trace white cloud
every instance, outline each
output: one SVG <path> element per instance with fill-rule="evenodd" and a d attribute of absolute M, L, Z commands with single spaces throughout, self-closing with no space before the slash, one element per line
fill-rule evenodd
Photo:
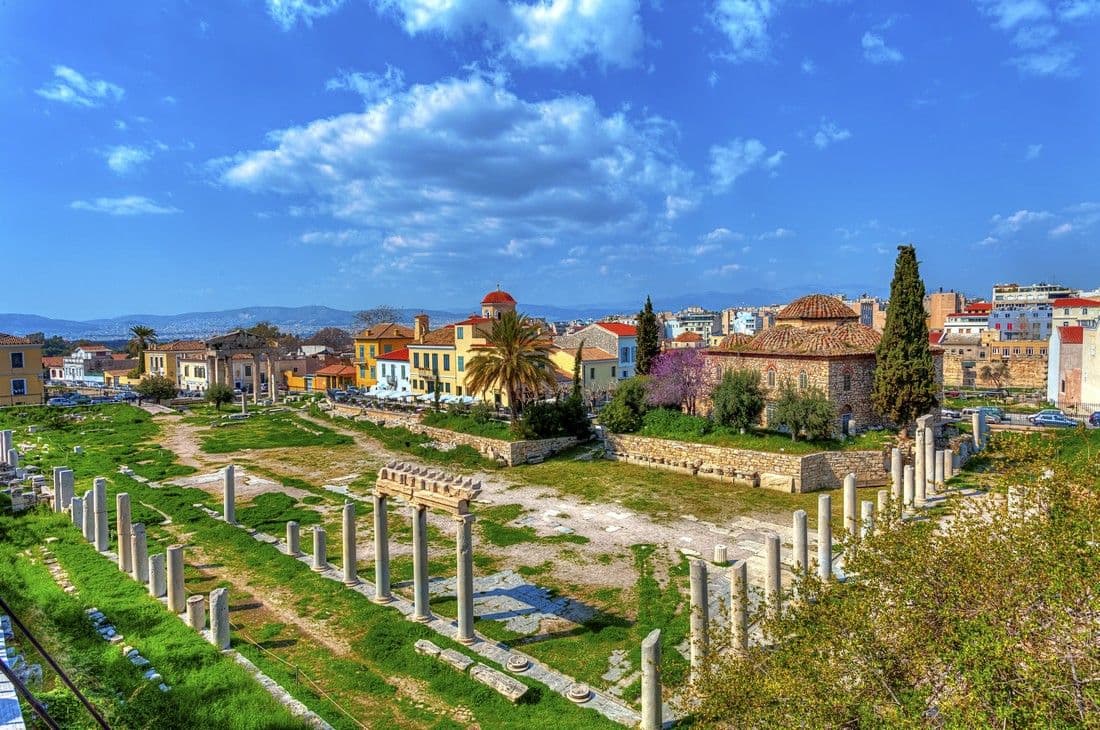
<path fill-rule="evenodd" d="M 780 227 L 770 231 L 763 233 L 757 237 L 761 240 L 777 240 L 792 237 L 796 235 L 794 231 L 786 228 Z"/>
<path fill-rule="evenodd" d="M 782 149 L 768 156 L 767 149 L 760 140 L 752 138 L 746 139 L 736 138 L 724 145 L 715 145 L 710 148 L 710 171 L 714 180 L 715 189 L 720 192 L 729 189 L 737 178 L 757 167 L 774 171 L 781 163 L 786 154 Z"/>
<path fill-rule="evenodd" d="M 381 74 L 373 72 L 342 72 L 326 82 L 326 90 L 346 90 L 359 94 L 368 105 L 374 102 L 385 98 L 405 88 L 404 73 L 399 69 L 387 64 L 385 72 Z"/>
<path fill-rule="evenodd" d="M 92 79 L 69 67 L 57 64 L 53 69 L 54 81 L 36 90 L 36 94 L 47 99 L 76 106 L 95 107 L 106 101 L 120 101 L 124 95 L 124 89 L 116 84 L 100 79 Z"/>
<path fill-rule="evenodd" d="M 979 9 L 986 15 L 993 18 L 995 26 L 1005 31 L 1013 29 L 1023 23 L 1044 20 L 1052 15 L 1045 0 L 976 0 Z"/>
<path fill-rule="evenodd" d="M 1064 236 L 1074 231 L 1074 227 L 1069 223 L 1063 223 L 1049 230 L 1048 235 L 1055 238 Z"/>
<path fill-rule="evenodd" d="M 732 62 L 755 61 L 767 58 L 770 54 L 771 40 L 768 26 L 779 5 L 778 0 L 716 0 L 710 19 L 729 41 L 731 47 L 722 55 Z"/>
<path fill-rule="evenodd" d="M 977 245 L 982 246 L 989 246 L 994 245 L 999 242 L 999 239 L 991 236 L 988 236 L 983 239 L 979 241 Z"/>
<path fill-rule="evenodd" d="M 152 154 L 144 148 L 124 145 L 119 145 L 105 149 L 104 154 L 108 167 L 117 174 L 125 175 L 135 171 L 151 158 Z"/>
<path fill-rule="evenodd" d="M 728 275 L 739 271 L 742 269 L 742 265 L 735 263 L 728 263 L 718 268 L 718 274 L 722 276 Z"/>
<path fill-rule="evenodd" d="M 833 121 L 823 118 L 817 130 L 812 137 L 814 145 L 820 149 L 824 149 L 832 143 L 846 140 L 851 137 L 851 132 L 847 129 L 841 128 Z"/>
<path fill-rule="evenodd" d="M 1002 236 L 1018 232 L 1024 227 L 1034 223 L 1049 220 L 1053 215 L 1046 211 L 1031 211 L 1024 208 L 1011 214 L 1003 216 L 999 214 L 993 216 L 990 221 L 994 225 L 994 234 Z"/>
<path fill-rule="evenodd" d="M 1039 157 L 1043 148 L 1043 144 L 1032 144 L 1027 146 L 1026 152 L 1025 156 L 1027 160 L 1033 160 Z"/>
<path fill-rule="evenodd" d="M 543 66 L 567 68 L 590 56 L 602 63 L 622 67 L 635 66 L 644 42 L 639 0 L 541 0 L 534 2 L 495 0 L 372 0 L 379 10 L 394 15 L 409 35 L 433 32 L 456 38 L 472 32 L 484 32 L 502 54 L 525 66 Z"/>
<path fill-rule="evenodd" d="M 521 100 L 498 79 L 475 73 L 466 78 L 451 78 L 412 87 L 369 105 L 363 112 L 349 113 L 270 133 L 271 148 L 245 152 L 209 163 L 225 184 L 257 192 L 272 192 L 293 196 L 291 203 L 361 228 L 375 241 L 395 234 L 410 239 L 438 233 L 442 248 L 475 256 L 487 239 L 499 242 L 547 237 L 564 245 L 625 235 L 642 235 L 664 227 L 669 199 L 693 201 L 691 174 L 678 163 L 669 142 L 675 135 L 669 123 L 658 117 L 629 117 L 625 111 L 604 117 L 591 97 L 572 95 L 537 101 Z"/>
<path fill-rule="evenodd" d="M 114 122 L 115 129 L 121 131 L 125 131 L 129 128 L 127 124 L 123 119 L 119 119 Z"/>
<path fill-rule="evenodd" d="M 1034 76 L 1074 76 L 1079 72 L 1074 63 L 1076 56 L 1076 52 L 1071 46 L 1065 45 L 1048 47 L 1040 52 L 1026 54 L 1011 58 L 1010 63 L 1016 66 L 1022 74 Z"/>
<path fill-rule="evenodd" d="M 802 72 L 808 75 L 811 75 L 817 72 L 817 67 L 814 61 L 809 58 L 805 58 L 801 63 L 800 67 Z"/>
<path fill-rule="evenodd" d="M 337 231 L 310 231 L 302 234 L 299 239 L 301 243 L 308 245 L 324 245 L 337 247 L 367 244 L 362 231 L 354 229 L 346 229 Z"/>
<path fill-rule="evenodd" d="M 718 251 L 722 248 L 720 244 L 709 243 L 711 244 L 699 244 L 691 248 L 691 253 L 695 256 L 699 256 Z"/>
<path fill-rule="evenodd" d="M 1080 70 L 1075 64 L 1078 49 L 1072 44 L 1059 41 L 1060 28 L 1057 23 L 1070 24 L 1100 13 L 1100 0 L 1067 0 L 1059 4 L 1056 15 L 1052 10 L 1052 4 L 1046 0 L 976 0 L 979 10 L 992 20 L 994 27 L 1006 33 L 1012 33 L 1011 43 L 1024 52 L 1007 60 L 1024 76 L 1076 76 Z"/>
<path fill-rule="evenodd" d="M 1021 48 L 1040 48 L 1045 46 L 1052 42 L 1058 35 L 1058 30 L 1052 25 L 1044 24 L 1036 26 L 1026 26 L 1022 27 L 1017 31 L 1012 40 L 1013 44 Z"/>
<path fill-rule="evenodd" d="M 129 216 L 147 214 L 167 214 L 180 213 L 179 209 L 171 206 L 159 204 L 149 198 L 142 196 L 131 195 L 117 198 L 97 198 L 91 201 L 80 200 L 74 201 L 70 204 L 70 209 L 102 213 L 114 216 Z"/>
<path fill-rule="evenodd" d="M 897 63 L 904 59 L 903 54 L 897 49 L 889 47 L 882 36 L 868 31 L 862 37 L 861 42 L 864 59 L 874 64 Z"/>
<path fill-rule="evenodd" d="M 1061 20 L 1068 22 L 1087 19 L 1096 16 L 1100 16 L 1100 0 L 1066 0 L 1058 6 L 1058 15 Z"/>
<path fill-rule="evenodd" d="M 725 227 L 717 227 L 701 237 L 702 240 L 709 242 L 718 242 L 728 240 L 735 240 L 739 241 L 744 239 L 743 234 L 734 232 Z"/>
<path fill-rule="evenodd" d="M 306 26 L 311 26 L 314 19 L 326 16 L 340 8 L 345 0 L 267 0 L 267 7 L 269 15 L 285 30 L 290 30 L 300 22 Z"/>

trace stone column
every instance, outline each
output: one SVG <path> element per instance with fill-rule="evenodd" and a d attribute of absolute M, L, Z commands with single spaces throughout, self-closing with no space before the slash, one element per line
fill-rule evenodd
<path fill-rule="evenodd" d="M 793 512 L 793 556 L 792 561 L 798 575 L 806 575 L 808 568 L 808 538 L 807 515 L 805 511 L 800 509 Z"/>
<path fill-rule="evenodd" d="M 767 610 L 772 617 L 778 617 L 782 607 L 781 584 L 780 549 L 780 539 L 778 535 L 772 533 L 765 535 L 766 551 L 766 568 L 765 599 Z"/>
<path fill-rule="evenodd" d="M 295 521 L 288 521 L 286 525 L 286 554 L 297 557 L 301 554 L 300 547 L 300 538 L 299 523 Z"/>
<path fill-rule="evenodd" d="M 924 434 L 924 449 L 925 481 L 926 485 L 935 483 L 935 472 L 934 468 L 935 458 L 935 436 L 934 419 L 928 417 L 928 424 L 925 429 Z"/>
<path fill-rule="evenodd" d="M 874 532 L 874 513 L 875 505 L 873 501 L 866 500 L 861 502 L 861 538 L 865 538 Z"/>
<path fill-rule="evenodd" d="M 187 624 L 193 629 L 201 633 L 204 630 L 206 622 L 205 599 L 202 595 L 195 595 L 188 597 L 186 603 L 186 612 Z"/>
<path fill-rule="evenodd" d="M 313 528 L 313 545 L 312 570 L 316 572 L 324 572 L 327 568 L 327 552 L 326 535 L 325 531 L 322 527 L 318 526 Z"/>
<path fill-rule="evenodd" d="M 269 353 L 267 357 L 268 391 L 270 399 L 273 405 L 278 404 L 278 389 L 275 377 L 275 369 L 272 355 Z"/>
<path fill-rule="evenodd" d="M 167 570 L 167 585 L 168 607 L 171 612 L 178 615 L 185 610 L 186 595 L 184 581 L 184 563 L 183 546 L 176 544 L 168 547 L 166 556 Z"/>
<path fill-rule="evenodd" d="M 136 523 L 132 525 L 131 544 L 131 575 L 133 579 L 143 585 L 148 584 L 148 558 L 147 537 L 144 524 Z"/>
<path fill-rule="evenodd" d="M 18 470 L 20 466 L 20 455 L 17 449 L 13 448 L 9 448 L 7 452 L 7 464 L 12 468 Z"/>
<path fill-rule="evenodd" d="M 93 487 L 94 517 L 94 544 L 98 552 L 106 552 L 109 548 L 109 535 L 108 516 L 106 500 L 106 478 L 99 477 L 94 480 Z"/>
<path fill-rule="evenodd" d="M 84 493 L 83 502 L 83 519 L 82 530 L 85 540 L 91 543 L 95 544 L 94 499 L 92 490 L 88 490 Z"/>
<path fill-rule="evenodd" d="M 259 358 L 253 354 L 252 361 L 252 375 L 253 405 L 259 405 L 260 395 Z"/>
<path fill-rule="evenodd" d="M 892 492 L 896 501 L 900 504 L 903 494 L 903 460 L 900 448 L 894 447 L 891 451 L 891 484 Z"/>
<path fill-rule="evenodd" d="M 723 544 L 716 544 L 713 549 L 712 562 L 718 565 L 728 565 L 728 547 Z"/>
<path fill-rule="evenodd" d="M 742 653 L 748 648 L 748 597 L 747 564 L 745 560 L 737 560 L 729 570 L 730 594 L 730 615 L 731 637 L 733 649 L 738 652 Z"/>
<path fill-rule="evenodd" d="M 432 617 L 429 606 L 429 589 L 427 518 L 427 507 L 419 505 L 413 505 L 413 553 L 414 563 L 413 567 L 414 595 L 414 610 L 413 621 L 425 623 L 430 621 Z"/>
<path fill-rule="evenodd" d="M 641 699 L 642 711 L 641 730 L 660 730 L 663 726 L 661 675 L 660 669 L 661 651 L 660 643 L 661 633 L 660 629 L 653 629 L 643 641 L 641 647 Z"/>
<path fill-rule="evenodd" d="M 391 601 L 389 568 L 388 531 L 387 498 L 383 495 L 374 493 L 373 500 L 374 538 L 375 566 L 375 595 L 373 600 L 377 603 L 387 603 Z"/>
<path fill-rule="evenodd" d="M 70 514 L 73 525 L 77 526 L 79 528 L 83 529 L 83 522 L 84 518 L 83 513 L 83 499 L 80 497 L 73 497 L 70 504 Z"/>
<path fill-rule="evenodd" d="M 988 445 L 989 435 L 989 428 L 985 413 L 984 411 L 979 411 L 979 428 L 981 444 L 983 448 Z"/>
<path fill-rule="evenodd" d="M 937 492 L 942 491 L 943 487 L 945 469 L 944 458 L 944 454 L 943 450 L 936 450 L 934 456 L 934 485 Z"/>
<path fill-rule="evenodd" d="M 914 483 L 913 496 L 912 500 L 906 502 L 906 506 L 911 506 L 916 503 L 917 495 L 922 495 L 925 493 L 924 480 L 925 468 L 924 433 L 925 429 L 919 428 L 916 433 L 916 437 L 913 445 L 914 451 L 913 477 Z"/>
<path fill-rule="evenodd" d="M 881 518 L 886 516 L 890 499 L 890 492 L 886 490 L 877 490 L 877 511 Z"/>
<path fill-rule="evenodd" d="M 700 559 L 691 559 L 689 572 L 690 584 L 690 662 L 691 678 L 694 680 L 703 668 L 709 647 L 708 631 L 709 627 L 709 611 L 706 563 Z"/>
<path fill-rule="evenodd" d="M 53 495 L 52 506 L 52 511 L 57 512 L 62 512 L 64 508 L 62 504 L 61 493 L 61 481 L 62 483 L 61 473 L 64 467 L 54 466 L 52 470 Z"/>
<path fill-rule="evenodd" d="M 230 627 L 229 616 L 228 593 L 226 588 L 222 587 L 213 590 L 209 595 L 210 611 L 210 633 L 212 642 L 219 650 L 226 650 L 230 648 Z"/>
<path fill-rule="evenodd" d="M 832 574 L 832 545 L 831 522 L 831 496 L 819 494 L 818 503 L 817 530 L 818 546 L 818 575 L 823 580 L 828 580 Z"/>
<path fill-rule="evenodd" d="M 357 547 L 356 540 L 355 507 L 353 502 L 347 501 L 343 507 L 342 520 L 343 554 L 343 580 L 346 586 L 356 585 L 359 581 L 357 570 Z"/>
<path fill-rule="evenodd" d="M 8 464 L 8 452 L 12 447 L 12 431 L 8 430 L 0 430 L 0 464 Z"/>
<path fill-rule="evenodd" d="M 859 523 L 856 482 L 856 475 L 850 472 L 844 479 L 843 495 L 844 501 L 844 514 L 845 528 L 849 536 L 854 538 L 858 537 L 859 531 Z"/>
<path fill-rule="evenodd" d="M 165 554 L 156 553 L 148 557 L 149 593 L 157 599 L 166 595 Z"/>
<path fill-rule="evenodd" d="M 235 515 L 235 466 L 231 464 L 225 467 L 222 474 L 223 488 L 223 519 L 230 524 L 236 524 Z"/>
<path fill-rule="evenodd" d="M 915 498 L 915 488 L 916 470 L 913 465 L 906 465 L 904 469 L 904 488 L 903 509 L 910 509 L 913 507 Z"/>
<path fill-rule="evenodd" d="M 61 482 L 61 512 L 70 505 L 74 495 L 75 477 L 73 470 L 66 468 L 60 472 Z"/>
<path fill-rule="evenodd" d="M 975 451 L 980 451 L 982 447 L 982 415 L 980 411 L 976 411 L 971 414 L 971 423 L 973 443 Z"/>
<path fill-rule="evenodd" d="M 118 565 L 120 570 L 126 573 L 132 573 L 131 546 L 131 507 L 129 493 L 118 493 L 116 497 L 116 530 L 118 550 Z"/>
<path fill-rule="evenodd" d="M 469 645 L 475 641 L 474 627 L 473 550 L 472 527 L 474 516 L 467 514 L 455 517 L 458 523 L 456 544 L 457 560 L 456 595 L 457 599 L 458 629 L 457 641 Z"/>
<path fill-rule="evenodd" d="M 954 477 L 954 455 L 953 450 L 949 448 L 944 450 L 944 471 L 943 478 L 944 484 Z"/>

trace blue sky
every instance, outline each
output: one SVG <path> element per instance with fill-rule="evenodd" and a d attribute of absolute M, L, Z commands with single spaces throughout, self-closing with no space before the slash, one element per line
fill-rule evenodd
<path fill-rule="evenodd" d="M 233 0 L 215 2 L 69 3 L 16 1 L 0 6 L 0 232 L 10 273 L 0 290 L 0 309 L 78 318 L 127 313 L 169 313 L 261 304 L 394 305 L 468 309 L 499 282 L 527 303 L 595 304 L 694 291 L 737 292 L 759 287 L 886 292 L 898 242 L 917 244 L 927 284 L 985 293 L 994 281 L 1051 279 L 1086 288 L 1100 287 L 1100 0 L 983 0 L 943 3 L 739 0 Z"/>

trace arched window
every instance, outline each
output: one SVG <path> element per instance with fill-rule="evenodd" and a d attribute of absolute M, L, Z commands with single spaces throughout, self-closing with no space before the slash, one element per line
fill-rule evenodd
<path fill-rule="evenodd" d="M 808 377 L 805 371 L 801 371 L 799 375 L 799 385 L 800 389 L 804 390 L 808 388 Z"/>
<path fill-rule="evenodd" d="M 776 385 L 776 371 L 773 369 L 769 369 L 767 372 L 767 383 L 769 388 L 774 388 Z"/>
<path fill-rule="evenodd" d="M 843 375 L 843 390 L 848 392 L 851 388 L 851 373 L 846 371 Z"/>

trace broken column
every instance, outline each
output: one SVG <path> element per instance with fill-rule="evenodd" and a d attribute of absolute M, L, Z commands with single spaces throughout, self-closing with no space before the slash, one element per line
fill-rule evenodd
<path fill-rule="evenodd" d="M 73 524 L 79 528 L 83 528 L 83 499 L 80 497 L 73 497 L 70 503 L 70 516 Z"/>
<path fill-rule="evenodd" d="M 875 505 L 873 501 L 866 500 L 861 502 L 861 539 L 869 536 L 874 531 L 874 511 Z"/>
<path fill-rule="evenodd" d="M 344 506 L 342 515 L 343 559 L 343 582 L 347 585 L 356 585 L 359 581 L 357 570 L 357 555 L 355 513 L 355 506 L 353 502 L 347 501 Z"/>
<path fill-rule="evenodd" d="M 712 562 L 718 565 L 724 565 L 728 564 L 728 547 L 723 544 L 716 544 L 713 549 Z"/>
<path fill-rule="evenodd" d="M 660 669 L 661 650 L 660 643 L 661 629 L 654 629 L 644 639 L 641 646 L 641 703 L 642 709 L 641 730 L 660 730 L 663 726 L 661 674 Z"/>
<path fill-rule="evenodd" d="M 184 565 L 183 546 L 176 544 L 168 547 L 166 555 L 167 571 L 167 587 L 168 607 L 171 612 L 178 615 L 184 611 L 186 598 L 184 579 Z"/>
<path fill-rule="evenodd" d="M 119 569 L 128 574 L 132 571 L 131 552 L 131 512 L 130 497 L 128 493 L 118 493 L 116 497 L 116 531 L 118 551 L 117 557 Z"/>
<path fill-rule="evenodd" d="M 317 525 L 313 530 L 313 545 L 312 570 L 316 572 L 324 572 L 327 568 L 327 553 L 326 534 L 324 529 Z"/>
<path fill-rule="evenodd" d="M 927 486 L 934 483 L 935 479 L 934 462 L 935 464 L 935 419 L 933 415 L 924 416 L 926 423 L 924 433 L 924 454 L 925 476 L 926 492 L 931 490 Z"/>
<path fill-rule="evenodd" d="M 976 411 L 971 414 L 971 425 L 974 450 L 979 452 L 982 447 L 982 437 L 983 419 L 981 411 Z"/>
<path fill-rule="evenodd" d="M 286 554 L 297 557 L 301 554 L 300 547 L 300 540 L 299 523 L 295 521 L 288 521 L 286 525 Z"/>
<path fill-rule="evenodd" d="M 912 499 L 906 502 L 906 506 L 910 507 L 918 503 L 918 495 L 922 499 L 925 492 L 924 478 L 925 470 L 925 453 L 924 448 L 925 430 L 923 427 L 919 427 L 916 432 L 916 437 L 913 445 L 914 451 L 913 478 L 913 492 Z M 922 423 L 922 419 L 918 419 L 918 424 Z"/>
<path fill-rule="evenodd" d="M 853 472 L 845 476 L 843 491 L 845 528 L 850 538 L 854 538 L 858 537 L 859 531 L 859 520 L 857 499 L 856 476 Z"/>
<path fill-rule="evenodd" d="M 87 542 L 94 544 L 95 540 L 94 511 L 94 502 L 92 490 L 87 490 L 82 499 L 83 506 L 82 523 L 81 527 L 83 536 Z"/>
<path fill-rule="evenodd" d="M 205 599 L 202 595 L 195 595 L 188 597 L 186 603 L 186 614 L 187 624 L 193 629 L 201 633 L 205 627 L 206 622 Z"/>
<path fill-rule="evenodd" d="M 8 453 L 12 446 L 12 440 L 13 432 L 10 430 L 0 430 L 0 464 L 8 464 Z"/>
<path fill-rule="evenodd" d="M 63 511 L 70 506 L 74 495 L 75 477 L 73 470 L 68 468 L 63 468 L 60 473 L 61 482 L 60 487 L 61 502 L 59 511 Z"/>
<path fill-rule="evenodd" d="M 944 450 L 936 450 L 934 453 L 934 481 L 935 491 L 942 491 L 943 487 L 945 467 L 944 460 Z"/>
<path fill-rule="evenodd" d="M 109 547 L 109 535 L 108 516 L 106 500 L 106 479 L 98 476 L 93 483 L 94 523 L 94 544 L 98 552 L 106 552 Z"/>
<path fill-rule="evenodd" d="M 793 512 L 793 556 L 792 561 L 798 575 L 805 575 L 808 570 L 808 542 L 807 515 L 805 511 L 800 509 Z"/>
<path fill-rule="evenodd" d="M 892 492 L 896 501 L 900 503 L 902 499 L 903 491 L 903 459 L 901 449 L 895 446 L 891 451 L 891 484 Z"/>
<path fill-rule="evenodd" d="M 374 538 L 375 566 L 375 595 L 373 600 L 377 603 L 387 603 L 391 601 L 389 570 L 388 531 L 387 498 L 375 492 L 373 500 Z"/>
<path fill-rule="evenodd" d="M 818 542 L 818 576 L 823 580 L 829 579 L 832 574 L 832 546 L 831 523 L 831 496 L 819 494 L 818 503 L 817 536 Z"/>
<path fill-rule="evenodd" d="M 904 490 L 903 505 L 904 509 L 912 509 L 915 497 L 915 480 L 916 468 L 912 465 L 906 465 L 904 469 Z"/>
<path fill-rule="evenodd" d="M 148 582 L 148 568 L 147 537 L 144 524 L 140 523 L 132 524 L 130 557 L 131 563 L 131 575 L 133 579 L 143 585 Z"/>
<path fill-rule="evenodd" d="M 781 611 L 781 578 L 780 555 L 780 539 L 777 534 L 772 533 L 765 535 L 766 551 L 766 566 L 765 599 L 768 612 L 773 617 L 778 617 Z"/>
<path fill-rule="evenodd" d="M 54 466 L 52 470 L 53 495 L 52 508 L 53 512 L 62 512 L 64 508 L 62 504 L 61 493 L 61 481 L 62 483 L 61 473 L 64 467 Z"/>
<path fill-rule="evenodd" d="M 230 524 L 236 524 L 235 513 L 235 466 L 231 464 L 225 467 L 222 474 L 223 480 L 223 517 L 226 522 Z"/>
<path fill-rule="evenodd" d="M 209 595 L 210 613 L 210 633 L 212 642 L 219 650 L 226 650 L 230 648 L 230 630 L 228 596 L 227 588 L 222 587 L 213 590 Z"/>
<path fill-rule="evenodd" d="M 455 517 L 458 523 L 456 544 L 457 552 L 457 567 L 456 590 L 458 621 L 458 631 L 457 640 L 464 644 L 472 644 L 475 640 L 473 624 L 474 619 L 473 556 L 472 526 L 474 519 L 474 515 L 466 514 Z"/>
<path fill-rule="evenodd" d="M 428 540 L 427 533 L 427 507 L 420 505 L 413 505 L 413 555 L 414 611 L 412 620 L 425 623 L 430 621 L 432 617 L 429 606 Z"/>
<path fill-rule="evenodd" d="M 690 560 L 689 566 L 690 596 L 690 664 L 691 676 L 693 681 L 703 668 L 709 647 L 708 631 L 709 625 L 709 612 L 706 562 L 698 558 Z"/>
<path fill-rule="evenodd" d="M 729 570 L 730 594 L 730 618 L 732 647 L 735 651 L 744 652 L 748 645 L 748 597 L 747 564 L 745 560 L 737 560 Z"/>
<path fill-rule="evenodd" d="M 18 470 L 20 466 L 20 455 L 18 450 L 14 448 L 9 448 L 7 451 L 7 465 L 13 469 Z"/>
<path fill-rule="evenodd" d="M 148 582 L 149 592 L 152 597 L 159 598 L 165 596 L 166 592 L 165 554 L 156 553 L 148 557 Z"/>
<path fill-rule="evenodd" d="M 884 489 L 877 491 L 877 513 L 884 518 L 887 512 L 890 500 L 890 492 Z"/>
<path fill-rule="evenodd" d="M 943 480 L 945 485 L 954 475 L 954 454 L 953 450 L 949 448 L 944 450 L 944 469 Z"/>

